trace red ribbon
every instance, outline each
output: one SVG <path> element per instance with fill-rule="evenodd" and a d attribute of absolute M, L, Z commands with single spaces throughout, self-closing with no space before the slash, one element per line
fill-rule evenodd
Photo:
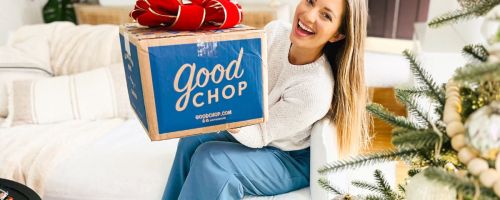
<path fill-rule="evenodd" d="M 242 18 L 241 8 L 238 4 L 234 3 L 229 0 L 191 0 L 192 4 L 183 4 L 181 0 L 137 0 L 134 10 L 130 11 L 130 16 L 136 20 L 139 24 L 150 27 L 159 26 L 164 26 L 174 30 L 186 30 L 209 29 L 220 29 L 233 27 L 241 22 Z"/>

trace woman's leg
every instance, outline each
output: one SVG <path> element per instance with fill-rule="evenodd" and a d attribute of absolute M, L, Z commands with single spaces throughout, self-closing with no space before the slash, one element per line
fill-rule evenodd
<path fill-rule="evenodd" d="M 177 148 L 176 154 L 163 195 L 163 200 L 177 200 L 182 187 L 190 170 L 191 158 L 197 148 L 202 144 L 206 142 L 213 141 L 218 141 L 237 142 L 230 134 L 225 131 L 223 131 L 219 133 L 212 133 L 193 136 L 182 138 L 179 141 Z"/>
<path fill-rule="evenodd" d="M 257 149 L 249 148 L 241 144 L 232 142 L 212 141 L 204 143 L 197 148 L 192 158 L 189 173 L 182 188 L 179 199 L 186 200 L 226 200 L 242 199 L 243 195 L 265 196 L 281 194 L 302 188 L 309 185 L 309 149 L 291 152 L 285 152 L 273 147 L 268 147 Z"/>

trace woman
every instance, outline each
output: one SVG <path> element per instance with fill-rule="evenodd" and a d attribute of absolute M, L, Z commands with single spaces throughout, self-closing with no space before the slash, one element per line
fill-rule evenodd
<path fill-rule="evenodd" d="M 269 122 L 221 132 L 184 138 L 180 140 L 163 198 L 167 200 L 183 199 L 190 200 L 241 199 L 244 195 L 265 196 L 281 194 L 309 186 L 309 159 L 310 131 L 314 122 L 326 116 L 332 119 L 337 129 L 340 151 L 343 155 L 356 152 L 367 139 L 366 92 L 364 80 L 363 51 L 366 32 L 367 9 L 365 0 L 302 0 L 297 6 L 292 25 L 281 22 L 272 22 L 265 27 L 268 39 L 269 115 Z"/>

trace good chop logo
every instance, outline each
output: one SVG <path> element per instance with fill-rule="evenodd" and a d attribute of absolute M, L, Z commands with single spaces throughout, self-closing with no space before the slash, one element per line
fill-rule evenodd
<path fill-rule="evenodd" d="M 214 101 L 219 103 L 219 98 L 222 94 L 222 98 L 227 99 L 233 98 L 237 90 L 238 96 L 241 96 L 243 91 L 247 88 L 247 81 L 241 81 L 237 84 L 237 88 L 230 84 L 223 87 L 221 91 L 217 88 L 207 91 L 206 98 L 204 92 L 199 92 L 191 96 L 192 91 L 197 88 L 204 88 L 208 83 L 210 81 L 216 85 L 220 84 L 224 80 L 229 81 L 233 79 L 238 79 L 242 77 L 244 73 L 243 69 L 240 70 L 240 65 L 244 50 L 241 48 L 237 59 L 230 62 L 226 68 L 220 64 L 216 64 L 211 71 L 204 67 L 197 69 L 196 63 L 182 65 L 175 77 L 173 85 L 176 92 L 183 93 L 176 102 L 176 111 L 184 111 L 190 102 L 196 107 L 201 107 L 205 105 L 205 102 L 210 104 Z M 180 78 L 185 72 L 189 73 L 189 77 L 186 82 L 180 83 Z"/>

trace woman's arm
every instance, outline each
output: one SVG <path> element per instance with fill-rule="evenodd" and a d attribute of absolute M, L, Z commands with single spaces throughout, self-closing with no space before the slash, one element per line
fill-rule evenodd
<path fill-rule="evenodd" d="M 325 116 L 329 109 L 331 101 L 333 90 L 328 84 L 310 83 L 305 82 L 288 89 L 285 91 L 280 100 L 269 108 L 269 117 L 267 122 L 250 126 L 243 127 L 238 130 L 230 130 L 229 132 L 241 143 L 249 147 L 256 148 L 261 148 L 276 140 L 294 136 L 298 132 L 304 130 L 318 120 Z"/>

